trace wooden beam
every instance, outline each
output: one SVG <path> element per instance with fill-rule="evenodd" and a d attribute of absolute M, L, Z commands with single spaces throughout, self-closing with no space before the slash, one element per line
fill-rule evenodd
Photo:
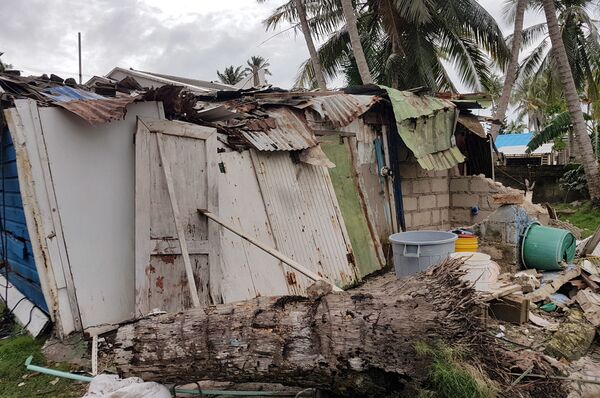
<path fill-rule="evenodd" d="M 194 307 L 200 307 L 200 302 L 197 287 L 195 281 L 183 225 L 182 225 L 178 202 L 176 197 L 172 175 L 169 163 L 164 154 L 163 134 L 157 131 L 156 137 L 159 155 L 167 185 L 176 228 L 181 252 L 185 267 L 188 284 L 192 301 Z"/>
<path fill-rule="evenodd" d="M 332 285 L 334 291 L 342 292 L 343 290 L 336 286 L 336 285 L 325 278 L 320 276 L 277 250 L 267 245 L 248 235 L 236 227 L 228 223 L 207 210 L 198 209 L 199 214 L 205 216 L 211 220 L 219 224 L 230 231 L 271 255 L 283 262 L 302 274 L 314 281 L 322 280 Z"/>

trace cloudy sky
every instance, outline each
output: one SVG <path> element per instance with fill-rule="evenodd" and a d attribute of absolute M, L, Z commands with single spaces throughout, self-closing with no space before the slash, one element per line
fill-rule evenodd
<path fill-rule="evenodd" d="M 253 0 L 91 0 L 84 2 L 77 0 L 0 0 L 0 13 L 4 19 L 0 27 L 0 51 L 5 53 L 2 60 L 29 74 L 55 73 L 63 77 L 77 77 L 77 32 L 83 32 L 83 65 L 84 81 L 95 75 L 104 75 L 117 66 L 216 81 L 216 72 L 231 64 L 240 65 L 252 55 L 261 55 L 269 59 L 272 75 L 270 82 L 286 88 L 292 85 L 301 62 L 308 57 L 303 39 L 290 31 L 275 35 L 278 31 L 266 32 L 262 22 L 276 6 L 282 4 L 284 0 L 267 0 L 262 5 Z M 507 33 L 511 29 L 502 16 L 503 0 L 479 0 L 499 21 Z M 529 15 L 527 22 L 532 24 L 542 16 Z"/>

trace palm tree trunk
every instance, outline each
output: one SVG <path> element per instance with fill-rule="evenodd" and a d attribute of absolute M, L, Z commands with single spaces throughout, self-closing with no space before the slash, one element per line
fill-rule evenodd
<path fill-rule="evenodd" d="M 302 0 L 294 0 L 300 21 L 302 30 L 309 52 L 316 80 L 320 90 L 324 91 L 328 90 L 326 84 L 322 69 L 321 62 L 312 38 L 306 15 L 306 11 Z"/>
<path fill-rule="evenodd" d="M 524 22 L 524 16 L 527 0 L 518 0 L 515 18 L 511 55 L 511 59 L 506 72 L 505 80 L 501 96 L 498 102 L 497 108 L 494 114 L 494 118 L 502 121 L 505 119 L 513 87 L 516 80 L 519 62 L 519 56 L 523 39 L 522 35 Z M 491 132 L 492 136 L 495 140 L 500 130 L 500 125 L 493 124 Z"/>
<path fill-rule="evenodd" d="M 259 69 L 258 67 L 253 67 L 252 70 L 253 68 L 252 74 L 253 72 L 253 83 L 254 87 L 258 87 L 260 86 Z"/>
<path fill-rule="evenodd" d="M 373 80 L 370 72 L 361 42 L 357 24 L 357 20 L 352 2 L 352 0 L 341 0 L 344 15 L 346 22 L 347 30 L 349 34 L 354 56 L 363 84 L 372 84 Z"/>
<path fill-rule="evenodd" d="M 581 162 L 584 168 L 590 194 L 592 200 L 596 202 L 600 200 L 600 175 L 597 163 L 593 153 L 591 140 L 587 132 L 587 127 L 584 118 L 572 73 L 567 57 L 558 22 L 554 0 L 543 0 L 543 4 L 554 54 L 557 63 L 565 97 L 573 124 L 573 130 L 575 135 L 576 141 L 579 145 Z"/>

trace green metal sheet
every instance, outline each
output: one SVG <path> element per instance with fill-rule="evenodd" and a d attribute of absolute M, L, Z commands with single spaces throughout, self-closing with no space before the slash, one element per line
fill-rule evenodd
<path fill-rule="evenodd" d="M 366 217 L 361 207 L 358 189 L 354 180 L 351 154 L 347 143 L 340 144 L 339 137 L 322 137 L 321 147 L 328 157 L 336 166 L 329 171 L 340 208 L 349 236 L 357 266 L 362 277 L 380 269 L 378 258 L 370 233 Z"/>
<path fill-rule="evenodd" d="M 393 108 L 399 134 L 407 146 L 413 153 L 422 167 L 427 170 L 443 170 L 448 169 L 460 163 L 464 162 L 465 158 L 455 145 L 454 138 L 454 132 L 458 118 L 458 111 L 455 105 L 451 102 L 443 99 L 426 96 L 421 96 L 408 92 L 404 92 L 382 86 L 388 92 Z"/>

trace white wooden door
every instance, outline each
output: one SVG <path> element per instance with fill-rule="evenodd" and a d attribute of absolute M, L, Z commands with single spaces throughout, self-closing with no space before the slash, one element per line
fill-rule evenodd
<path fill-rule="evenodd" d="M 221 302 L 220 291 L 219 226 L 198 215 L 197 209 L 205 209 L 218 214 L 218 191 L 216 155 L 216 134 L 214 129 L 181 122 L 139 119 L 136 137 L 136 170 L 135 203 L 136 224 L 136 315 L 142 316 L 156 309 L 169 312 Z"/>

